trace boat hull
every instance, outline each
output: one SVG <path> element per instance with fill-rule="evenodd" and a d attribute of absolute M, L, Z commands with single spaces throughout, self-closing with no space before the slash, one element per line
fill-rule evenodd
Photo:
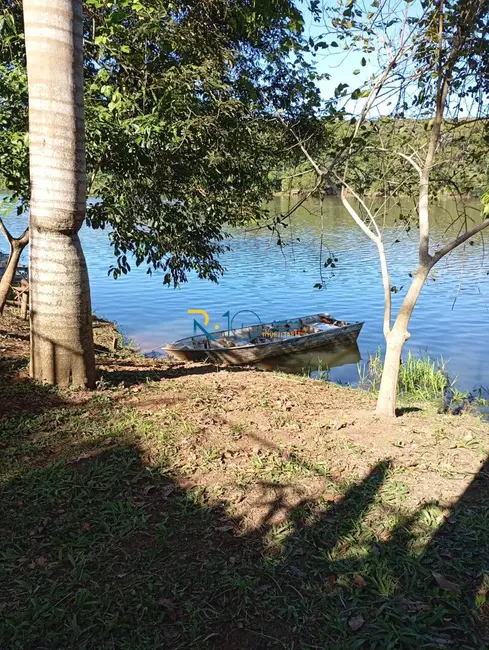
<path fill-rule="evenodd" d="M 356 342 L 364 323 L 353 323 L 333 330 L 329 330 L 297 337 L 281 338 L 270 342 L 243 347 L 212 349 L 179 349 L 170 345 L 165 347 L 165 351 L 173 358 L 184 361 L 205 361 L 227 365 L 243 365 L 257 362 L 265 359 L 322 347 L 331 343 L 344 344 Z"/>

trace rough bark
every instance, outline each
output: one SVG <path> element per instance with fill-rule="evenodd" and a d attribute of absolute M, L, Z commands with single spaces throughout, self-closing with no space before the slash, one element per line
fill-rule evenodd
<path fill-rule="evenodd" d="M 24 13 L 29 99 L 30 164 L 31 196 L 30 231 L 31 240 L 30 261 L 31 376 L 38 380 L 63 386 L 71 385 L 94 386 L 95 373 L 90 293 L 87 269 L 78 235 L 85 216 L 86 192 L 83 93 L 83 44 L 81 0 L 24 0 Z"/>
<path fill-rule="evenodd" d="M 0 280 L 0 315 L 2 314 L 7 300 L 10 289 L 15 277 L 20 257 L 29 240 L 29 233 L 28 228 L 19 238 L 13 238 L 5 227 L 1 219 L 0 220 L 0 229 L 7 238 L 10 246 L 10 253 L 6 268 L 2 277 Z"/>

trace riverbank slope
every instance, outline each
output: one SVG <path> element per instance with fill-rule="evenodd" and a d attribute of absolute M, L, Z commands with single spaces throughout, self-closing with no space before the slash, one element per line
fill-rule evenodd
<path fill-rule="evenodd" d="M 243 368 L 219 370 L 212 366 L 178 364 L 143 358 L 119 347 L 111 324 L 98 342 L 100 379 L 97 391 L 61 391 L 32 383 L 27 379 L 28 330 L 10 310 L 0 324 L 1 369 L 0 400 L 2 583 L 1 645 L 12 649 L 33 647 L 202 648 L 226 649 L 295 648 L 411 647 L 413 642 L 426 647 L 480 648 L 489 640 L 488 573 L 489 540 L 487 451 L 489 447 L 489 428 L 469 413 L 460 417 L 437 414 L 433 405 L 410 405 L 396 422 L 379 421 L 374 415 L 371 395 L 324 382 Z"/>

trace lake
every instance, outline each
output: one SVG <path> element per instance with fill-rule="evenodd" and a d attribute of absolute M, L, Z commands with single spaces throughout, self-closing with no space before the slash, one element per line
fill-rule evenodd
<path fill-rule="evenodd" d="M 146 275 L 146 268 L 134 268 L 128 275 L 114 280 L 106 274 L 113 258 L 107 232 L 82 228 L 81 237 L 90 274 L 93 310 L 99 315 L 115 321 L 126 336 L 136 341 L 143 351 L 158 350 L 166 343 L 191 334 L 194 315 L 188 314 L 189 309 L 205 310 L 209 315 L 208 329 L 218 324 L 222 329 L 227 326 L 226 311 L 235 316 L 234 326 L 257 322 L 257 317 L 265 321 L 325 311 L 340 319 L 366 321 L 357 346 L 328 352 L 314 351 L 305 356 L 280 359 L 272 366 L 292 372 L 301 372 L 304 366 L 312 368 L 331 366 L 331 378 L 336 381 L 355 383 L 358 379 L 357 361 L 363 362 L 383 344 L 382 327 L 383 300 L 381 279 L 376 247 L 355 225 L 336 197 L 323 200 L 321 218 L 319 201 L 307 201 L 295 214 L 285 233 L 285 245 L 282 249 L 268 230 L 249 233 L 240 231 L 233 233 L 232 252 L 225 254 L 222 260 L 227 272 L 218 285 L 193 278 L 179 289 L 163 287 L 161 274 Z M 458 387 L 465 390 L 489 385 L 489 265 L 485 258 L 482 238 L 477 238 L 473 246 L 466 245 L 441 262 L 425 286 L 413 316 L 406 351 L 445 357 L 450 375 L 458 377 Z M 387 250 L 392 282 L 400 291 L 393 295 L 393 308 L 397 307 L 404 296 L 417 260 L 416 233 L 403 236 L 403 243 L 394 243 L 399 234 L 394 228 L 394 214 L 387 214 L 385 218 Z M 448 200 L 440 204 L 434 215 L 433 233 L 434 241 L 446 240 L 445 232 L 453 219 L 454 203 Z M 13 232 L 20 232 L 27 218 L 7 217 Z M 288 206 L 288 199 L 278 196 L 269 209 L 283 212 Z M 323 268 L 321 280 L 320 259 L 324 262 L 330 256 L 338 258 L 335 269 Z M 324 247 L 320 257 L 321 221 L 324 229 L 323 239 Z M 321 291 L 313 286 L 319 283 L 323 284 Z"/>

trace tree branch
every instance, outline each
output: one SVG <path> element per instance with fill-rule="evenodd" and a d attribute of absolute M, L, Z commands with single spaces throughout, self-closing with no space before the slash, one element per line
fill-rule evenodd
<path fill-rule="evenodd" d="M 388 271 L 387 260 L 383 241 L 379 240 L 376 242 L 379 256 L 384 290 L 384 306 L 383 329 L 384 336 L 386 340 L 391 330 L 391 289 L 390 276 Z"/>
<path fill-rule="evenodd" d="M 386 148 L 370 148 L 373 150 L 391 153 L 401 157 L 411 164 L 416 171 L 420 174 L 422 173 L 421 167 L 413 160 L 412 155 L 410 156 L 402 152 L 394 151 L 392 151 Z"/>
<path fill-rule="evenodd" d="M 285 128 L 291 132 L 300 148 L 303 154 L 304 154 L 316 173 L 320 178 L 323 176 L 323 172 L 319 166 L 316 162 L 311 156 L 306 148 L 291 126 L 287 125 L 285 121 L 280 113 L 280 111 L 276 110 L 275 113 L 280 122 L 284 125 Z"/>
<path fill-rule="evenodd" d="M 12 245 L 13 238 L 12 236 L 6 227 L 2 219 L 0 217 L 0 231 L 6 237 L 11 247 Z"/>
<path fill-rule="evenodd" d="M 16 239 L 16 240 L 20 246 L 24 247 L 29 241 L 30 235 L 30 231 L 28 226 L 24 231 L 21 236 Z"/>
<path fill-rule="evenodd" d="M 342 202 L 344 206 L 348 212 L 355 222 L 368 237 L 378 245 L 378 243 L 380 240 L 380 236 L 375 235 L 368 227 L 360 217 L 355 210 L 351 204 L 348 200 L 345 193 L 346 188 L 345 185 L 342 185 L 340 196 Z M 372 218 L 372 220 L 376 226 L 375 221 Z M 355 195 L 354 193 L 355 198 L 357 198 Z"/>
<path fill-rule="evenodd" d="M 376 244 L 378 251 L 381 269 L 384 292 L 384 307 L 383 332 L 386 339 L 391 330 L 391 287 L 385 250 L 378 227 L 370 211 L 361 199 L 356 193 L 352 192 L 354 197 L 363 205 L 370 217 L 377 231 L 377 236 L 372 232 L 357 213 L 347 198 L 345 193 L 346 187 L 343 183 L 341 190 L 341 199 L 344 206 L 355 222 L 370 239 Z"/>
<path fill-rule="evenodd" d="M 432 257 L 431 263 L 431 267 L 435 265 L 442 258 L 460 245 L 474 236 L 489 226 L 489 218 L 488 218 L 470 230 L 464 233 L 448 244 L 435 253 Z"/>

